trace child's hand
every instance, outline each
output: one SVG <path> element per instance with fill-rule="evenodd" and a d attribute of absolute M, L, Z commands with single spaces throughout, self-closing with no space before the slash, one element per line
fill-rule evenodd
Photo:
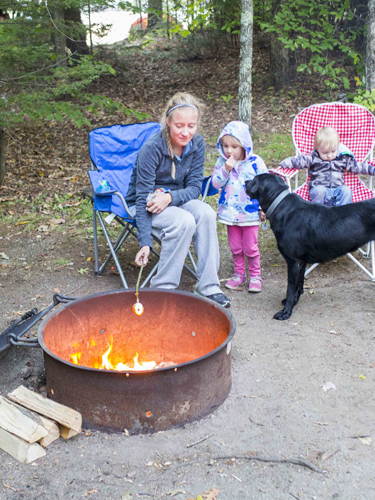
<path fill-rule="evenodd" d="M 259 213 L 260 221 L 263 222 L 266 220 L 266 214 L 261 210 L 259 210 Z"/>
<path fill-rule="evenodd" d="M 232 156 L 230 156 L 226 162 L 225 165 L 225 169 L 228 173 L 232 170 L 236 163 L 236 161 L 234 157 Z"/>

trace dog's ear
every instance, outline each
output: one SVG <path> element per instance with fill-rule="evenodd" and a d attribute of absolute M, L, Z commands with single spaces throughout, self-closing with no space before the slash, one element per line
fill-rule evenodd
<path fill-rule="evenodd" d="M 251 199 L 257 199 L 258 197 L 259 192 L 259 188 L 257 176 L 252 180 L 246 181 L 245 185 L 245 189 L 247 194 L 250 198 Z"/>

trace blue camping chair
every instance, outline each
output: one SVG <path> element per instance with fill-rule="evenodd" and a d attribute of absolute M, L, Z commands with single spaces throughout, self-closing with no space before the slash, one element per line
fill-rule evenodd
<path fill-rule="evenodd" d="M 139 149 L 148 138 L 160 131 L 161 125 L 155 122 L 142 123 L 125 125 L 114 125 L 93 130 L 89 134 L 89 146 L 92 169 L 88 172 L 92 186 L 94 247 L 95 263 L 95 274 L 102 275 L 109 262 L 113 258 L 123 284 L 124 288 L 129 288 L 117 256 L 117 252 L 130 235 L 136 236 L 136 220 L 131 216 L 125 199 L 132 173 Z M 99 269 L 98 258 L 97 216 L 110 249 L 110 253 Z M 114 219 L 123 227 L 116 241 L 112 243 L 106 225 L 110 224 Z M 211 177 L 205 177 L 202 186 L 202 199 L 219 192 L 211 184 Z M 186 265 L 184 267 L 193 277 L 197 278 L 196 274 L 197 268 L 190 251 L 188 257 L 192 265 L 192 269 Z M 158 266 L 157 262 L 140 287 L 145 287 L 156 272 Z M 160 245 L 160 240 L 157 234 L 152 234 L 154 240 Z M 159 253 L 153 248 L 152 253 L 159 259 Z M 103 218 L 103 213 L 108 213 L 107 217 Z"/>

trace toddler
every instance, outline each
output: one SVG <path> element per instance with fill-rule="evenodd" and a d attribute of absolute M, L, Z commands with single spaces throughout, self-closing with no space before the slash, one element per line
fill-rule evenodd
<path fill-rule="evenodd" d="M 350 188 L 344 184 L 344 170 L 359 174 L 363 174 L 374 175 L 375 167 L 366 163 L 356 161 L 353 154 L 340 141 L 339 133 L 331 127 L 325 127 L 318 130 L 315 136 L 314 143 L 315 150 L 311 154 L 290 157 L 280 163 L 281 168 L 286 168 L 299 169 L 308 168 L 310 176 L 309 189 L 310 199 L 313 203 L 317 203 L 332 206 L 338 206 L 348 204 L 352 202 L 352 192 Z"/>
<path fill-rule="evenodd" d="M 226 224 L 229 244 L 232 252 L 234 267 L 234 276 L 225 284 L 227 288 L 235 290 L 247 281 L 246 277 L 245 256 L 247 257 L 250 277 L 249 292 L 261 292 L 261 278 L 260 255 L 258 245 L 258 234 L 260 218 L 259 213 L 259 204 L 257 200 L 250 200 L 245 191 L 245 182 L 252 179 L 257 175 L 268 171 L 264 162 L 259 156 L 254 155 L 251 135 L 248 125 L 239 121 L 233 121 L 226 125 L 220 135 L 217 144 L 220 156 L 216 163 L 212 179 L 213 186 L 221 190 L 218 206 L 218 212 L 219 222 Z"/>

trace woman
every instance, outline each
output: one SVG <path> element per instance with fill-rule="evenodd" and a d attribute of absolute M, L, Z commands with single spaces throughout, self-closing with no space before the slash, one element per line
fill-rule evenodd
<path fill-rule="evenodd" d="M 149 138 L 140 150 L 134 168 L 126 201 L 137 221 L 137 233 L 140 249 L 135 258 L 136 265 L 147 264 L 152 244 L 152 231 L 157 233 L 161 241 L 161 251 L 157 275 L 152 278 L 150 286 L 154 288 L 174 289 L 179 286 L 183 265 L 192 240 L 198 261 L 197 266 L 198 281 L 196 287 L 196 292 L 226 307 L 230 307 L 230 301 L 221 291 L 218 277 L 219 259 L 219 250 L 216 229 L 216 213 L 209 205 L 198 200 L 201 190 L 205 152 L 204 140 L 197 132 L 202 106 L 196 98 L 186 93 L 178 93 L 170 99 L 162 115 L 163 130 Z"/>

